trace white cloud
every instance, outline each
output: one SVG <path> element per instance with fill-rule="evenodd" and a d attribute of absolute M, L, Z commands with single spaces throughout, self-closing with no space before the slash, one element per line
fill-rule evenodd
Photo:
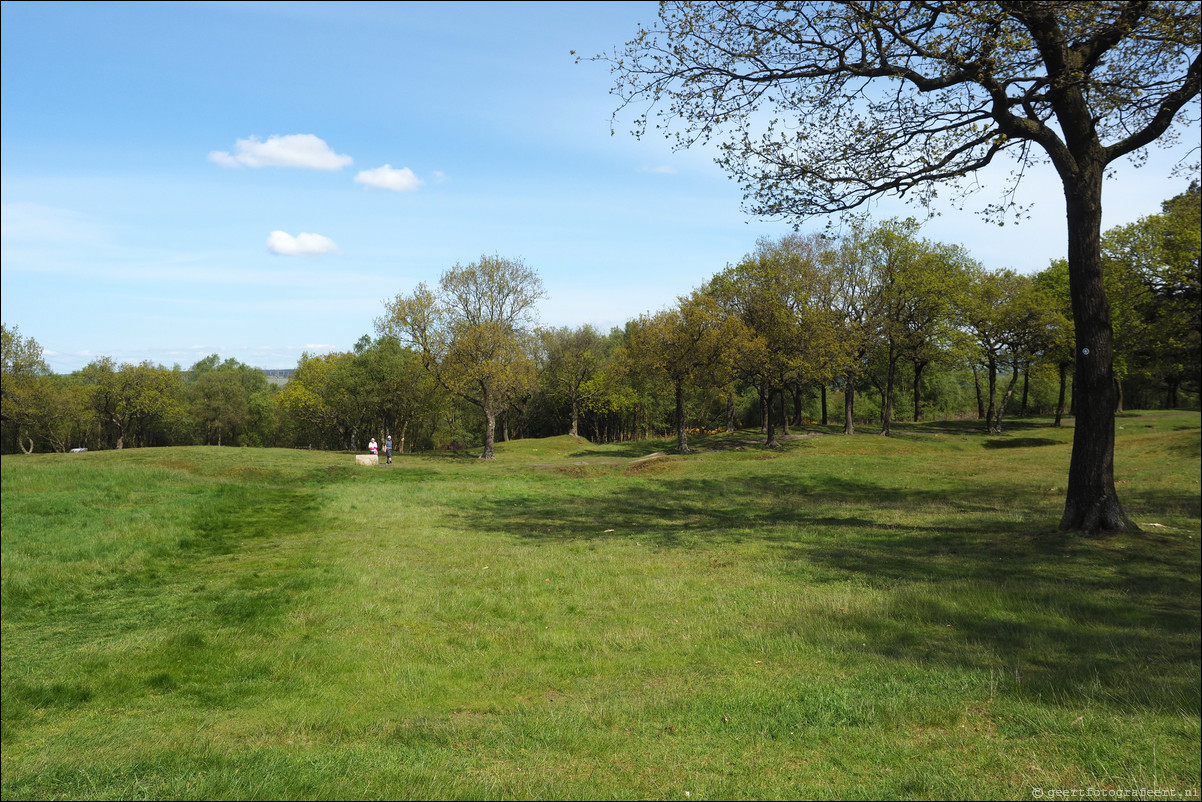
<path fill-rule="evenodd" d="M 415 191 L 424 183 L 408 168 L 394 169 L 388 163 L 382 167 L 361 171 L 353 181 L 369 186 L 401 192 Z"/>
<path fill-rule="evenodd" d="M 276 230 L 271 233 L 267 241 L 267 246 L 270 251 L 279 255 L 298 256 L 315 255 L 336 251 L 338 246 L 329 238 L 322 235 L 310 233 L 301 233 L 295 237 L 281 230 Z"/>
<path fill-rule="evenodd" d="M 223 167 L 253 167 L 276 166 L 323 170 L 337 170 L 354 162 L 350 156 L 334 153 L 324 140 L 312 134 L 294 134 L 283 136 L 273 135 L 264 142 L 253 136 L 236 141 L 234 154 L 224 151 L 211 151 L 208 156 L 209 160 Z"/>

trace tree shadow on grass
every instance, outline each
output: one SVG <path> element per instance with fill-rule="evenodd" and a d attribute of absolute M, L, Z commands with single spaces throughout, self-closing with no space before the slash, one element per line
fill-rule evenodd
<path fill-rule="evenodd" d="M 869 586 L 889 600 L 863 613 L 837 616 L 833 650 L 855 641 L 889 659 L 919 667 L 941 665 L 996 674 L 1011 694 L 1074 706 L 1100 704 L 1116 708 L 1196 713 L 1198 702 L 1199 597 L 1197 544 L 1180 533 L 1147 533 L 1092 539 L 1055 532 L 1055 511 L 1013 488 L 898 489 L 857 478 L 778 476 L 715 479 L 664 474 L 653 483 L 606 476 L 578 495 L 482 498 L 457 511 L 465 526 L 547 544 L 637 537 L 639 544 L 660 549 L 705 551 L 748 541 L 769 544 L 776 552 L 764 569 L 794 576 L 799 588 L 818 582 Z M 1183 494 L 1172 494 L 1174 504 L 1190 504 Z"/>
<path fill-rule="evenodd" d="M 983 444 L 986 449 L 1001 449 L 1024 448 L 1051 446 L 1070 446 L 1068 442 L 1046 438 L 1028 437 L 1018 437 L 1020 438 L 1002 439 L 997 438 L 987 439 Z"/>

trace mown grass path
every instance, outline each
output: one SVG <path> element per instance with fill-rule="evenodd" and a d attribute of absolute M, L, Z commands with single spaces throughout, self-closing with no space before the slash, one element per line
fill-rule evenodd
<path fill-rule="evenodd" d="M 1072 433 L 1029 420 L 994 438 L 953 424 L 899 427 L 896 437 L 802 437 L 770 453 L 740 435 L 693 439 L 699 455 L 647 459 L 663 442 L 595 446 L 568 437 L 500 444 L 495 463 L 454 455 L 402 456 L 392 466 L 356 467 L 349 455 L 271 450 L 187 448 L 4 457 L 2 514 L 3 798 L 22 798 L 782 798 L 1050 798 L 1055 789 L 1198 791 L 1200 757 L 1200 421 L 1197 412 L 1120 417 L 1116 451 L 1120 493 L 1143 534 L 1090 539 L 1056 533 Z"/>

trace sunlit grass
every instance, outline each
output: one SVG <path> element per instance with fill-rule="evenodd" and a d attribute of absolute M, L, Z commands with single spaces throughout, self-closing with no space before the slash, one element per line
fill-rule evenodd
<path fill-rule="evenodd" d="M 403 456 L 391 467 L 358 468 L 346 454 L 199 447 L 3 459 L 3 798 L 915 798 L 1032 798 L 1034 788 L 1197 789 L 1199 782 L 1199 415 L 1176 413 L 1120 418 L 1116 477 L 1124 503 L 1146 532 L 1100 539 L 1057 534 L 1072 432 L 1024 421 L 997 438 L 958 424 L 896 426 L 894 438 L 825 436 L 817 425 L 768 453 L 755 433 L 696 435 L 694 457 L 671 456 L 671 441 L 594 446 L 570 437 L 499 444 L 495 463 L 448 455 Z"/>

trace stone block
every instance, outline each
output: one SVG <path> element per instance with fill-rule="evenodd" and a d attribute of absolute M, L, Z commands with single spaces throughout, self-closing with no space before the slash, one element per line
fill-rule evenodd
<path fill-rule="evenodd" d="M 367 455 L 356 455 L 356 463 L 359 465 L 378 465 L 378 456 L 373 454 L 369 454 Z"/>

